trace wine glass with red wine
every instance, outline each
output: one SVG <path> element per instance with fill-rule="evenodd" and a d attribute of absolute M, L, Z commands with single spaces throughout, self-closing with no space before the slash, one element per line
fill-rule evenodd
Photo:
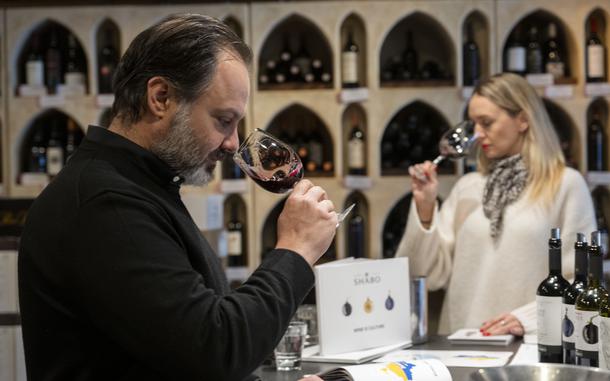
<path fill-rule="evenodd" d="M 303 178 L 304 172 L 304 168 L 299 156 L 292 147 L 267 132 L 260 129 L 255 129 L 244 141 L 234 155 L 233 159 L 245 173 L 259 185 L 266 190 L 275 193 L 286 193 L 292 189 L 297 182 Z M 337 215 L 339 224 L 351 210 L 354 205 L 352 205 Z"/>

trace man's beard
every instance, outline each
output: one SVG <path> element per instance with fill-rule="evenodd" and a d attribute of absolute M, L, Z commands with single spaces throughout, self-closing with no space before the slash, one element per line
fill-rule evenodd
<path fill-rule="evenodd" d="M 165 137 L 151 146 L 151 151 L 162 160 L 166 163 L 184 179 L 184 184 L 200 186 L 207 184 L 213 177 L 212 173 L 206 167 L 206 159 L 208 156 L 196 137 L 190 123 L 190 111 L 188 105 L 179 105 L 179 107 L 171 123 L 169 132 Z"/>

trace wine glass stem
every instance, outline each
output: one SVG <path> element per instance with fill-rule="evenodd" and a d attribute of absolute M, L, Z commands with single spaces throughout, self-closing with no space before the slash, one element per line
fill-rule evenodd
<path fill-rule="evenodd" d="M 433 161 L 433 164 L 436 165 L 437 165 L 445 159 L 446 158 L 442 155 L 437 156 Z"/>

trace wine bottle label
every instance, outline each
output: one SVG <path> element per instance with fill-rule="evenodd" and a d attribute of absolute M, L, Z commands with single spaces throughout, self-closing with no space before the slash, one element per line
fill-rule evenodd
<path fill-rule="evenodd" d="M 62 147 L 47 147 L 47 173 L 50 175 L 55 175 L 59 173 L 63 166 L 63 162 L 64 154 Z"/>
<path fill-rule="evenodd" d="M 568 304 L 562 304 L 562 321 L 561 325 L 562 329 L 562 338 L 563 342 L 575 344 L 576 340 L 575 329 L 575 306 Z"/>
<path fill-rule="evenodd" d="M 587 65 L 587 71 L 588 77 L 593 78 L 602 78 L 604 75 L 604 47 L 601 45 L 588 45 L 587 48 L 587 58 L 588 56 Z"/>
<path fill-rule="evenodd" d="M 358 53 L 350 51 L 348 52 L 342 52 L 342 83 L 347 83 L 352 84 L 358 82 L 358 76 L 357 63 Z"/>
<path fill-rule="evenodd" d="M 557 346 L 562 346 L 561 321 L 562 303 L 560 297 L 536 296 L 537 308 L 538 344 L 542 345 Z"/>
<path fill-rule="evenodd" d="M 512 47 L 508 49 L 508 71 L 521 72 L 526 71 L 526 49 L 521 46 L 515 46 L 517 47 Z"/>
<path fill-rule="evenodd" d="M 28 61 L 26 64 L 26 83 L 31 86 L 42 86 L 44 83 L 44 64 L 42 60 L 38 60 L 36 61 Z"/>
<path fill-rule="evenodd" d="M 242 235 L 241 231 L 235 230 L 237 231 L 229 231 L 227 235 L 227 251 L 228 255 L 233 256 L 238 256 L 242 254 Z"/>
<path fill-rule="evenodd" d="M 363 169 L 365 166 L 364 143 L 362 140 L 354 138 L 348 142 L 348 163 L 350 169 Z"/>
<path fill-rule="evenodd" d="M 68 86 L 81 86 L 85 84 L 85 78 L 84 73 L 80 72 L 67 72 L 65 75 L 65 84 Z"/>
<path fill-rule="evenodd" d="M 563 62 L 548 62 L 546 65 L 546 72 L 550 74 L 555 78 L 563 78 L 565 74 L 565 66 Z"/>
<path fill-rule="evenodd" d="M 576 309 L 575 313 L 576 319 L 576 349 L 581 351 L 598 352 L 599 350 L 599 323 L 600 317 L 598 311 L 584 311 Z"/>

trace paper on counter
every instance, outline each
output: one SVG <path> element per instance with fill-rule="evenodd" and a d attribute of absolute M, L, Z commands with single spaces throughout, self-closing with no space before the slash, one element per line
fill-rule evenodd
<path fill-rule="evenodd" d="M 538 349 L 537 344 L 532 344 L 522 343 L 519 348 L 512 360 L 510 365 L 530 365 L 538 363 Z"/>
<path fill-rule="evenodd" d="M 464 329 L 460 329 L 446 338 L 453 344 L 480 345 L 496 345 L 507 346 L 514 340 L 514 336 L 509 334 L 503 335 L 497 335 L 485 336 L 476 328 L 468 328 Z"/>
<path fill-rule="evenodd" d="M 506 365 L 513 352 L 505 351 L 465 351 L 443 350 L 403 350 L 390 353 L 374 361 L 377 362 L 410 361 L 426 359 L 436 359 L 440 361 L 448 367 L 498 367 Z"/>

